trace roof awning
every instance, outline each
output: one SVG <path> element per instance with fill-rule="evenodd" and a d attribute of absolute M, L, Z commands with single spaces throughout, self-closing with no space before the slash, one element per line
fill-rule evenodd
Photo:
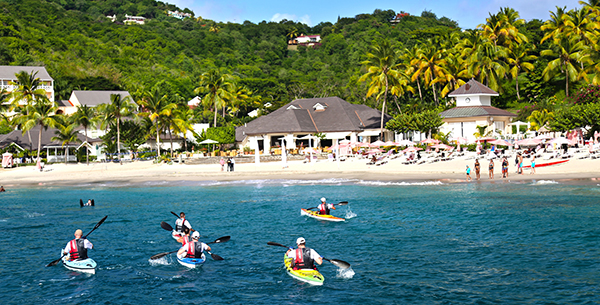
<path fill-rule="evenodd" d="M 325 135 L 325 139 L 341 139 L 345 138 L 351 134 L 351 132 L 333 132 L 329 133 L 326 133 Z"/>
<path fill-rule="evenodd" d="M 367 130 L 357 134 L 359 135 L 357 136 L 378 136 L 380 134 L 380 130 Z"/>

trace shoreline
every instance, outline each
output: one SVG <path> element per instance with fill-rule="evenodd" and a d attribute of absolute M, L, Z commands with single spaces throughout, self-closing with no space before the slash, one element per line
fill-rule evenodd
<path fill-rule="evenodd" d="M 290 161 L 284 169 L 282 162 L 264 162 L 257 165 L 250 163 L 236 164 L 233 172 L 221 171 L 219 164 L 197 164 L 191 165 L 181 164 L 155 164 L 151 161 L 137 161 L 121 165 L 116 163 L 68 164 L 54 164 L 47 166 L 42 173 L 32 166 L 0 170 L 0 184 L 7 188 L 21 188 L 31 186 L 72 186 L 109 184 L 114 185 L 125 184 L 129 186 L 160 182 L 170 185 L 185 184 L 193 184 L 199 182 L 235 182 L 246 183 L 250 181 L 278 180 L 289 181 L 317 181 L 324 183 L 380 182 L 395 183 L 406 182 L 410 183 L 439 182 L 446 184 L 458 183 L 515 183 L 545 180 L 574 184 L 600 184 L 600 160 L 571 160 L 564 164 L 536 169 L 536 174 L 532 175 L 526 169 L 522 175 L 516 175 L 514 165 L 509 167 L 509 179 L 503 179 L 498 168 L 495 172 L 495 179 L 488 179 L 487 160 L 482 161 L 481 179 L 477 182 L 474 172 L 470 173 L 473 181 L 467 182 L 464 170 L 466 164 L 472 166 L 474 160 L 457 159 L 457 160 L 418 165 L 405 165 L 397 160 L 392 160 L 387 164 L 380 166 L 366 165 L 366 160 L 358 160 L 341 162 L 322 161 L 307 165 L 301 161 Z"/>

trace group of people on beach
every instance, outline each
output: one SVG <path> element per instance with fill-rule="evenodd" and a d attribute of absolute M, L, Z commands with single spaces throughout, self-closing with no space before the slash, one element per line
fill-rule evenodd
<path fill-rule="evenodd" d="M 230 157 L 226 160 L 223 158 L 220 159 L 221 171 L 225 171 L 224 170 L 225 165 L 227 165 L 227 170 L 228 172 L 232 172 L 234 171 L 235 159 Z"/>
<path fill-rule="evenodd" d="M 523 174 L 523 157 L 521 153 L 518 153 L 515 159 L 515 163 L 517 167 L 517 174 Z M 502 178 L 508 178 L 508 171 L 509 164 L 508 160 L 506 156 L 504 156 L 501 161 L 502 173 Z M 480 180 L 481 165 L 478 158 L 475 161 L 474 167 L 476 178 L 476 180 Z M 489 179 L 494 179 L 494 159 L 490 159 L 488 170 Z M 466 164 L 466 181 L 472 181 L 471 174 L 471 168 Z M 531 162 L 531 174 L 535 174 L 535 156 L 533 156 Z"/>

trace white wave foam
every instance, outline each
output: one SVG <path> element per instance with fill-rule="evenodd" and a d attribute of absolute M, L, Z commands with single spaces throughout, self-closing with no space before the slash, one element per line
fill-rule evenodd
<path fill-rule="evenodd" d="M 337 271 L 336 277 L 338 278 L 349 279 L 354 278 L 352 277 L 356 274 L 355 273 L 352 268 L 344 269 L 339 268 Z"/>
<path fill-rule="evenodd" d="M 348 207 L 346 211 L 345 217 L 346 219 L 350 219 L 355 217 L 358 215 L 355 213 Z"/>
<path fill-rule="evenodd" d="M 26 217 L 30 218 L 39 217 L 45 216 L 45 214 L 41 213 L 34 212 L 32 213 L 27 213 Z"/>
<path fill-rule="evenodd" d="M 443 185 L 444 184 L 440 181 L 431 181 L 413 182 L 409 182 L 401 181 L 403 182 L 383 181 L 362 181 L 358 184 L 361 184 L 371 186 L 420 186 L 439 185 Z"/>
<path fill-rule="evenodd" d="M 148 262 L 149 262 L 151 266 L 164 265 L 171 265 L 171 262 L 165 257 L 161 257 L 163 258 L 153 260 L 149 259 Z"/>
<path fill-rule="evenodd" d="M 542 185 L 555 184 L 559 184 L 559 183 L 553 180 L 538 180 L 540 181 L 535 181 L 531 184 L 534 185 Z"/>

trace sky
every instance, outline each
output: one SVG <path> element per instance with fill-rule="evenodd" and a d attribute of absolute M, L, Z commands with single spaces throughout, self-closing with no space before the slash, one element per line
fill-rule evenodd
<path fill-rule="evenodd" d="M 459 26 L 464 29 L 472 29 L 485 22 L 490 13 L 495 14 L 503 7 L 510 7 L 519 12 L 521 18 L 527 21 L 534 19 L 549 20 L 550 11 L 556 11 L 556 6 L 566 6 L 568 10 L 581 7 L 576 0 L 432 0 L 414 0 L 410 1 L 394 0 L 304 0 L 298 1 L 270 0 L 164 0 L 163 2 L 175 4 L 182 9 L 188 8 L 194 12 L 196 16 L 222 22 L 242 23 L 247 20 L 257 24 L 263 21 L 271 21 L 278 22 L 285 19 L 304 23 L 312 27 L 321 22 L 336 22 L 338 17 L 353 17 L 359 14 L 371 13 L 376 9 L 387 10 L 391 9 L 397 13 L 402 11 L 419 16 L 426 10 L 436 14 L 438 18 L 445 17 L 458 22 Z"/>

